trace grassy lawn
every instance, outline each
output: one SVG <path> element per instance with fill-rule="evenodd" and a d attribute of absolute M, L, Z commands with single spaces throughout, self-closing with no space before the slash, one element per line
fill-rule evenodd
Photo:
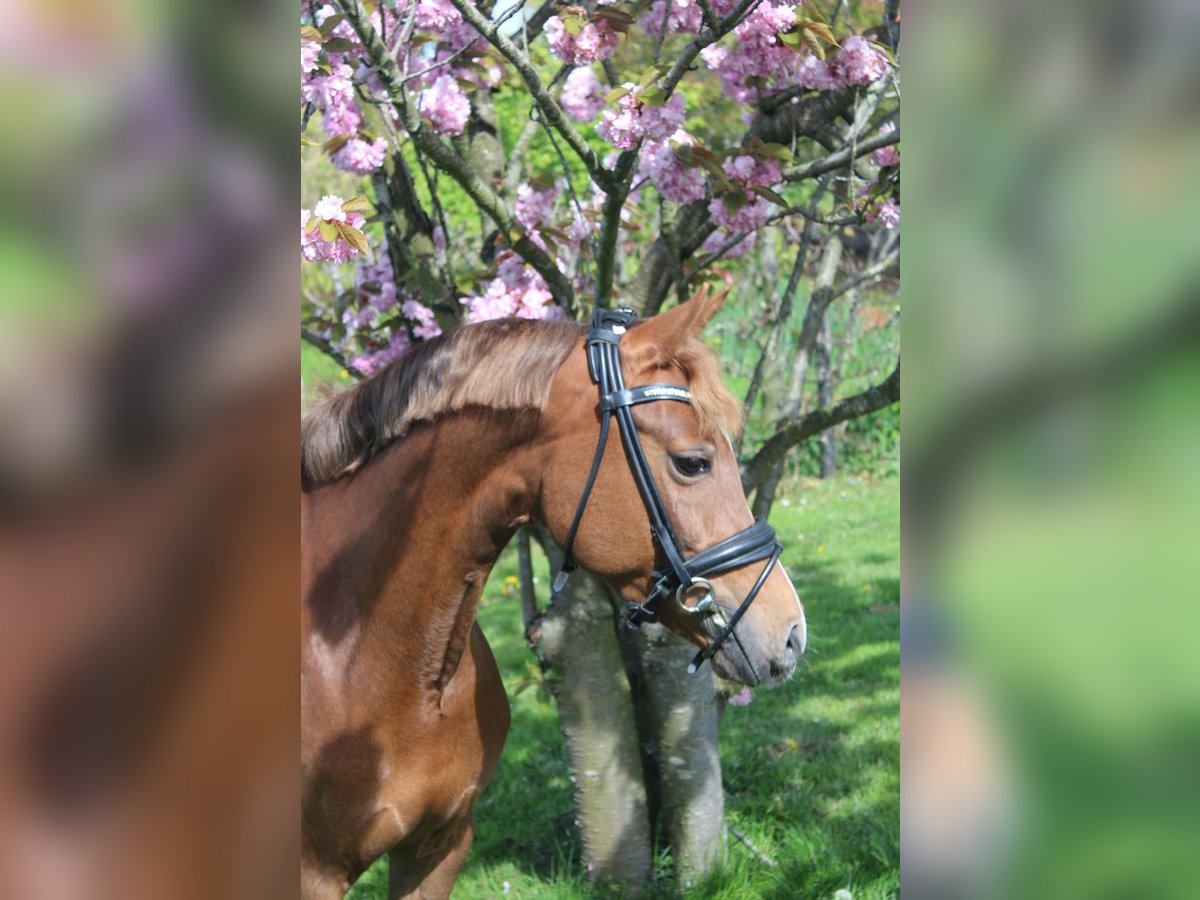
<path fill-rule="evenodd" d="M 779 865 L 775 870 L 764 865 L 731 837 L 726 864 L 686 895 L 698 898 L 772 898 L 829 897 L 844 887 L 856 898 L 894 897 L 899 887 L 899 478 L 842 477 L 826 482 L 813 480 L 791 485 L 776 504 L 771 518 L 785 545 L 783 560 L 806 606 L 810 647 L 794 682 L 773 691 L 758 691 L 750 707 L 726 709 L 720 740 L 729 822 Z M 512 701 L 513 725 L 494 780 L 476 807 L 476 839 L 454 897 L 584 898 L 596 896 L 581 874 L 564 746 L 554 707 L 530 684 L 534 657 L 525 649 L 518 600 L 510 580 L 516 573 L 515 555 L 508 550 L 498 563 L 486 589 L 479 620 L 496 654 Z M 386 897 L 386 862 L 369 871 L 349 895 L 357 900 Z M 543 599 L 549 586 L 543 563 L 538 586 Z M 656 894 L 670 894 L 666 880 Z"/>

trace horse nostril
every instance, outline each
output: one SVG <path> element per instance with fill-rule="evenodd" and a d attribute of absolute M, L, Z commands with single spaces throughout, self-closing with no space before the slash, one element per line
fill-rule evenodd
<path fill-rule="evenodd" d="M 790 630 L 785 641 L 784 656 L 790 664 L 794 664 L 798 658 L 804 651 L 804 637 L 801 626 L 798 622 Z"/>

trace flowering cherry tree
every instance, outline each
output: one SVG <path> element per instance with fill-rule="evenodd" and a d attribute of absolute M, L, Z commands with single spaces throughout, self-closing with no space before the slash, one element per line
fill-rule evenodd
<path fill-rule="evenodd" d="M 302 217 L 301 249 L 306 262 L 345 265 L 332 290 L 310 291 L 306 301 L 306 334 L 357 371 L 368 375 L 419 341 L 454 323 L 502 316 L 559 317 L 619 298 L 649 312 L 660 306 L 671 284 L 686 288 L 749 251 L 763 228 L 801 216 L 821 174 L 837 172 L 838 187 L 814 213 L 827 222 L 872 222 L 893 230 L 899 223 L 898 139 L 890 95 L 896 69 L 883 32 L 827 20 L 813 3 L 685 0 L 540 7 L 474 5 L 466 0 L 308 3 L 301 10 L 301 97 L 307 142 L 319 144 L 331 165 L 371 186 L 373 197 L 324 195 Z M 500 107 L 525 119 L 510 148 L 485 146 L 504 138 L 494 120 Z M 554 164 L 532 172 L 517 152 L 537 144 L 552 151 Z M 490 226 L 481 234 L 477 221 L 462 221 L 463 201 Z M 846 159 L 821 171 L 799 157 L 814 156 L 818 168 L 840 150 Z M 651 265 L 629 279 L 630 270 L 649 248 Z"/>
<path fill-rule="evenodd" d="M 816 247 L 820 263 L 794 353 L 790 381 L 769 440 L 745 463 L 746 483 L 770 503 L 784 453 L 815 426 L 800 396 L 811 356 L 818 352 L 825 311 L 834 298 L 894 267 L 900 207 L 896 2 L 795 0 L 589 0 L 572 5 L 438 0 L 303 2 L 300 33 L 302 133 L 307 155 L 324 186 L 301 212 L 301 250 L 307 272 L 302 336 L 358 375 L 368 375 L 454 324 L 511 316 L 542 319 L 585 317 L 593 307 L 619 303 L 653 315 L 673 292 L 684 298 L 707 279 L 725 279 L 785 250 L 796 255 L 786 291 L 773 286 L 752 311 L 765 331 L 745 408 L 753 409 L 767 369 L 785 340 L 794 295 Z M 898 367 L 891 380 L 824 412 L 823 428 L 898 399 Z M 687 836 L 671 831 L 680 877 L 700 873 L 715 857 L 713 834 Z M 846 225 L 875 236 L 872 253 L 847 284 L 835 285 Z M 650 859 L 607 860 L 585 847 L 592 874 L 624 877 Z"/>

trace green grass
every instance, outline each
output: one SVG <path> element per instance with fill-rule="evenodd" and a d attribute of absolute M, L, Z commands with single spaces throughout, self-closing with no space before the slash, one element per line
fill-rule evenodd
<path fill-rule="evenodd" d="M 809 628 L 809 651 L 794 682 L 771 691 L 758 691 L 750 707 L 726 709 L 720 737 L 728 821 L 779 865 L 771 870 L 731 838 L 726 863 L 684 896 L 698 898 L 772 898 L 827 897 L 845 887 L 857 898 L 894 897 L 899 888 L 899 483 L 895 476 L 879 480 L 844 477 L 792 484 L 776 505 L 771 519 L 785 542 L 784 562 L 805 604 Z M 580 865 L 564 745 L 553 704 L 538 694 L 524 642 L 516 593 L 508 580 L 516 575 L 515 555 L 509 550 L 498 562 L 487 587 L 479 618 L 497 657 L 512 701 L 513 725 L 494 780 L 476 807 L 476 839 L 453 896 L 463 898 L 507 896 L 522 898 L 588 898 L 600 895 L 586 884 Z M 386 863 L 380 862 L 365 875 L 349 896 L 361 900 L 386 897 Z M 544 598 L 548 583 L 543 561 L 537 587 Z M 651 893 L 672 896 L 668 877 Z"/>

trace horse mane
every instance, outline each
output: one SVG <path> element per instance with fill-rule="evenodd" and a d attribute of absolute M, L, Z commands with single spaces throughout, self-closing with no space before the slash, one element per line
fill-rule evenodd
<path fill-rule="evenodd" d="M 359 469 L 415 425 L 472 406 L 501 410 L 544 412 L 554 374 L 587 329 L 581 323 L 539 321 L 511 318 L 466 325 L 416 345 L 406 354 L 352 388 L 323 400 L 305 416 L 301 429 L 301 483 L 308 485 L 336 480 Z M 741 405 L 726 388 L 713 350 L 697 337 L 689 336 L 674 348 L 663 348 L 654 365 L 678 367 L 687 375 L 702 431 L 711 436 L 724 432 L 734 438 L 741 431 L 743 415 Z"/>
<path fill-rule="evenodd" d="M 501 410 L 544 410 L 553 376 L 585 329 L 574 322 L 549 322 L 510 318 L 463 326 L 417 345 L 395 361 L 349 390 L 329 397 L 308 413 L 301 426 L 301 482 L 307 484 L 336 480 L 357 470 L 415 425 L 472 406 Z"/>

